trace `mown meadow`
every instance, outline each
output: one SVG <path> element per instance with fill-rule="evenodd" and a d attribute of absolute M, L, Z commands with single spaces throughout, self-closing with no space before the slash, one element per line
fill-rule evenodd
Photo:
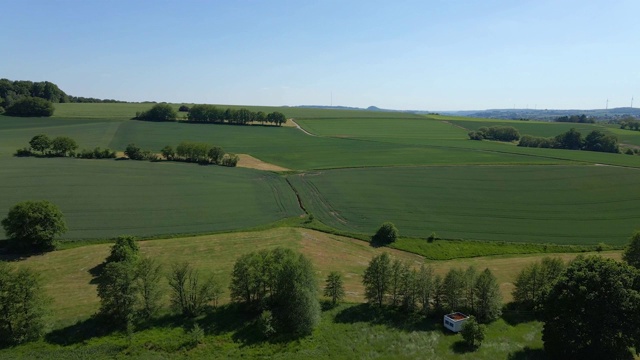
<path fill-rule="evenodd" d="M 19 260 L 18 265 L 41 271 L 47 294 L 52 298 L 50 322 L 53 332 L 42 341 L 0 351 L 0 356 L 35 358 L 111 358 L 119 356 L 138 358 L 231 358 L 265 356 L 279 358 L 298 358 L 302 356 L 317 358 L 421 358 L 425 354 L 441 358 L 505 358 L 509 356 L 531 356 L 542 359 L 541 323 L 517 312 L 509 313 L 503 318 L 488 325 L 486 341 L 478 351 L 468 353 L 461 344 L 461 337 L 444 331 L 438 318 L 404 317 L 401 313 L 376 311 L 364 304 L 362 274 L 370 258 L 385 251 L 393 257 L 418 266 L 423 263 L 432 266 L 437 274 L 444 275 L 450 268 L 464 268 L 471 265 L 479 269 L 490 268 L 497 278 L 504 301 L 510 301 L 515 275 L 525 266 L 539 260 L 542 255 L 499 256 L 443 261 L 426 261 L 423 257 L 397 250 L 372 247 L 361 241 L 307 229 L 293 228 L 279 228 L 270 230 L 143 241 L 139 243 L 142 254 L 156 259 L 167 272 L 172 263 L 187 261 L 205 274 L 212 274 L 227 288 L 235 258 L 250 251 L 283 247 L 295 250 L 310 258 L 316 270 L 319 288 L 330 271 L 340 271 L 344 276 L 348 302 L 333 309 L 325 309 L 319 326 L 310 337 L 287 343 L 265 341 L 254 331 L 252 321 L 239 317 L 228 301 L 228 290 L 224 291 L 221 307 L 195 321 L 205 330 L 205 337 L 200 345 L 194 346 L 188 331 L 191 325 L 166 313 L 148 327 L 139 329 L 130 337 L 121 332 L 99 335 L 93 334 L 91 317 L 99 308 L 94 271 L 109 253 L 110 244 L 88 245 Z M 560 257 L 567 262 L 577 254 L 550 254 L 544 256 Z M 603 252 L 603 256 L 620 259 L 620 252 Z"/>

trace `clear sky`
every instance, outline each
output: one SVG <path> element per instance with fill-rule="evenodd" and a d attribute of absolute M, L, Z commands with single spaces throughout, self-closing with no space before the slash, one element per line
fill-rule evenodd
<path fill-rule="evenodd" d="M 628 106 L 634 94 L 640 107 L 640 0 L 523 0 L 321 1 L 252 1 L 72 0 L 0 0 L 0 76 L 13 80 L 53 81 L 70 95 L 124 100 L 259 105 L 336 105 L 401 109 L 448 110 L 503 108 L 603 109 L 608 98 L 610 108 Z"/>

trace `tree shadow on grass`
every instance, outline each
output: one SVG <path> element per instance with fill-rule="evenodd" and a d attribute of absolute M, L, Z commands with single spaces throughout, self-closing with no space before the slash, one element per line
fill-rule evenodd
<path fill-rule="evenodd" d="M 451 347 L 452 351 L 457 354 L 463 354 L 470 353 L 475 351 L 480 347 L 476 346 L 471 346 L 464 341 L 460 340 L 452 344 Z"/>
<path fill-rule="evenodd" d="M 501 317 L 511 326 L 515 326 L 522 323 L 526 323 L 536 321 L 541 321 L 537 313 L 531 310 L 525 310 L 520 306 L 514 303 L 511 303 L 506 305 L 503 309 Z"/>
<path fill-rule="evenodd" d="M 509 354 L 507 358 L 509 360 L 529 360 L 548 359 L 543 349 L 532 349 L 528 347 L 523 348 L 523 349 Z"/>
<path fill-rule="evenodd" d="M 384 325 L 388 327 L 409 332 L 416 331 L 430 331 L 439 329 L 438 322 L 434 319 L 419 313 L 408 313 L 398 308 L 393 308 L 387 307 L 379 308 L 366 304 L 357 304 L 359 305 L 350 306 L 342 310 L 335 316 L 334 321 L 338 323 L 350 323 L 365 322 L 378 325 Z"/>
<path fill-rule="evenodd" d="M 61 329 L 53 330 L 45 336 L 45 340 L 50 343 L 64 346 L 74 344 L 85 342 L 93 338 L 102 337 L 115 332 L 114 326 L 109 326 L 105 321 L 95 316 L 94 316 L 86 320 L 77 322 L 76 324 Z"/>

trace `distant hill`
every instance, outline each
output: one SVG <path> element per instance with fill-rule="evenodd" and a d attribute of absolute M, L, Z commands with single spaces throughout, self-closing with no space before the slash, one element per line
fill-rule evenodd
<path fill-rule="evenodd" d="M 640 117 L 640 108 L 622 107 L 620 108 L 584 110 L 575 109 L 567 110 L 557 110 L 515 109 L 496 109 L 482 110 L 460 111 L 444 111 L 439 113 L 448 115 L 474 117 L 482 118 L 509 119 L 517 120 L 524 119 L 552 121 L 561 116 L 582 115 L 582 114 L 600 121 L 615 120 L 627 116 Z"/>
<path fill-rule="evenodd" d="M 559 110 L 515 109 L 499 109 L 456 111 L 443 111 L 437 112 L 437 114 L 483 118 L 521 120 L 532 120 L 553 121 L 557 118 L 562 116 L 585 115 L 598 121 L 603 121 L 616 120 L 628 116 L 640 118 L 640 108 L 623 107 L 621 108 L 582 110 L 578 109 L 564 110 Z M 341 106 L 303 105 L 295 107 L 306 108 L 369 111 L 384 112 L 398 112 L 418 114 L 436 114 L 436 112 L 425 110 L 402 110 L 384 109 L 374 106 L 370 106 L 366 108 Z"/>

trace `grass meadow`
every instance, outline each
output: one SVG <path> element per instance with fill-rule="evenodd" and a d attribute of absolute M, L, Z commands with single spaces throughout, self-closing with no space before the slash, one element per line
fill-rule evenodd
<path fill-rule="evenodd" d="M 228 301 L 227 287 L 234 260 L 247 252 L 279 246 L 297 250 L 309 257 L 315 266 L 319 288 L 330 271 L 341 271 L 345 280 L 346 304 L 324 312 L 321 323 L 311 337 L 288 343 L 272 343 L 259 340 L 250 330 L 251 323 L 243 324 L 226 305 L 198 321 L 207 334 L 204 344 L 191 348 L 187 331 L 168 316 L 148 329 L 139 329 L 131 339 L 120 333 L 102 336 L 75 333 L 82 341 L 69 335 L 80 330 L 98 308 L 95 283 L 91 271 L 102 262 L 109 252 L 109 244 L 91 245 L 30 257 L 19 262 L 19 266 L 27 266 L 42 272 L 47 293 L 52 299 L 52 334 L 39 343 L 0 351 L 2 357 L 75 357 L 111 358 L 117 355 L 138 358 L 202 358 L 232 358 L 261 356 L 280 358 L 297 358 L 301 356 L 316 358 L 420 358 L 426 355 L 442 358 L 505 358 L 511 354 L 540 355 L 541 343 L 540 335 L 541 323 L 530 319 L 518 319 L 512 314 L 489 325 L 486 343 L 476 352 L 467 354 L 460 345 L 461 337 L 443 331 L 439 319 L 421 317 L 403 318 L 402 314 L 374 312 L 363 304 L 362 273 L 372 257 L 386 250 L 391 256 L 418 266 L 423 263 L 433 266 L 435 273 L 443 275 L 450 269 L 474 266 L 479 269 L 490 268 L 497 278 L 505 301 L 510 301 L 515 276 L 524 266 L 539 260 L 543 255 L 498 256 L 444 261 L 426 261 L 423 257 L 392 249 L 375 248 L 362 241 L 301 228 L 279 228 L 260 231 L 144 241 L 139 243 L 142 254 L 157 259 L 167 270 L 173 262 L 188 261 L 205 275 L 212 274 L 225 286 L 223 305 Z M 576 254 L 544 254 L 570 261 Z M 620 259 L 620 252 L 604 252 L 604 256 Z M 61 334 L 65 334 L 71 343 L 61 344 Z"/>

